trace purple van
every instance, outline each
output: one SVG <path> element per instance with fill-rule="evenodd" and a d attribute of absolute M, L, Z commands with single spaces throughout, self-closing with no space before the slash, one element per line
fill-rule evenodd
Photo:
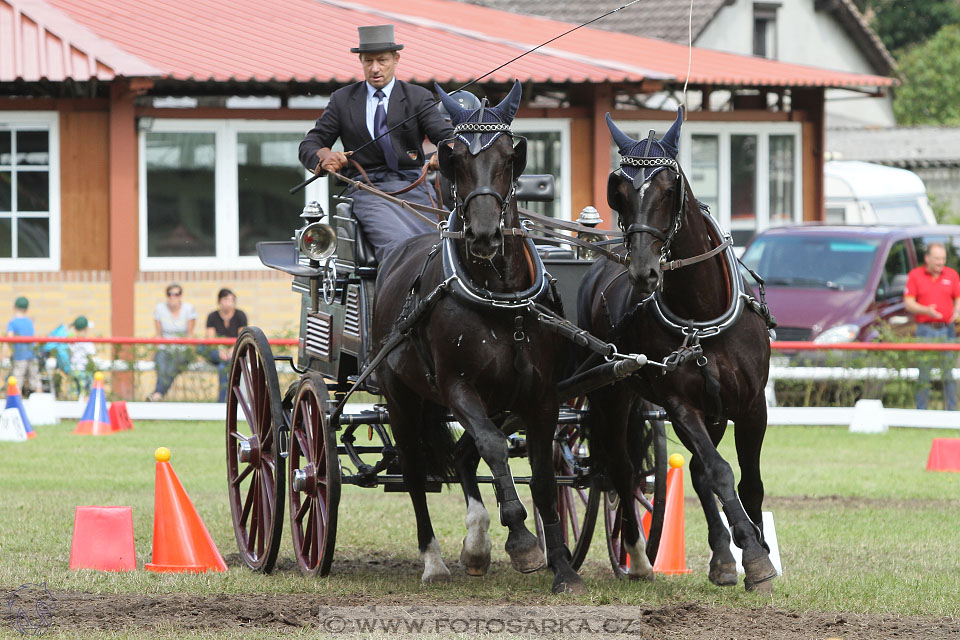
<path fill-rule="evenodd" d="M 904 309 L 903 294 L 908 272 L 923 261 L 925 246 L 931 242 L 942 242 L 947 248 L 947 265 L 957 270 L 960 251 L 960 226 L 947 225 L 927 226 L 843 226 L 802 225 L 771 228 L 757 235 L 745 249 L 742 261 L 765 279 L 768 304 L 778 323 L 777 340 L 813 341 L 824 344 L 871 340 L 877 336 L 876 324 L 884 320 L 898 333 L 913 335 L 914 323 L 912 316 Z"/>

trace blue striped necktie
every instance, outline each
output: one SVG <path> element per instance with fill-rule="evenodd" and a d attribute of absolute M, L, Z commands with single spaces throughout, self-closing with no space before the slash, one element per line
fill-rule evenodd
<path fill-rule="evenodd" d="M 379 101 L 375 111 L 374 128 L 374 134 L 383 153 L 387 165 L 394 171 L 398 171 L 398 158 L 391 141 L 390 136 L 387 132 L 386 119 L 386 112 L 383 101 L 385 97 L 383 91 L 379 89 L 375 91 L 374 95 Z"/>

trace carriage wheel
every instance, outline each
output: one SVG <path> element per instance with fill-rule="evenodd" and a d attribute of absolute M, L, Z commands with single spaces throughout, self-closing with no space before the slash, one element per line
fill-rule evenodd
<path fill-rule="evenodd" d="M 294 400 L 289 457 L 289 479 L 290 521 L 295 553 L 301 573 L 306 576 L 324 576 L 329 573 L 335 548 L 338 503 L 340 497 L 341 479 L 335 431 L 329 424 L 327 407 L 329 395 L 325 382 L 317 374 L 307 374 L 302 378 Z"/>
<path fill-rule="evenodd" d="M 628 438 L 636 481 L 633 499 L 628 508 L 633 508 L 637 519 L 641 524 L 641 535 L 644 535 L 643 518 L 647 519 L 650 528 L 646 536 L 645 550 L 651 565 L 655 562 L 663 527 L 666 489 L 667 462 L 665 428 L 662 420 L 645 420 L 635 414 L 631 420 Z M 615 574 L 620 578 L 628 577 L 629 563 L 622 532 L 623 510 L 616 492 L 604 491 L 604 512 L 608 555 Z"/>
<path fill-rule="evenodd" d="M 588 553 L 599 510 L 601 491 L 591 485 L 584 488 L 557 485 L 557 508 L 563 528 L 564 541 L 571 554 L 571 565 L 574 570 L 578 570 L 584 561 Z M 553 467 L 557 477 L 572 477 L 577 475 L 576 467 L 584 468 L 588 463 L 589 450 L 580 425 L 559 425 L 555 434 L 553 453 Z M 545 542 L 542 521 L 539 513 L 534 505 L 536 529 L 541 548 L 545 550 Z M 586 399 L 582 398 L 571 404 L 578 408 L 586 405 Z"/>
<path fill-rule="evenodd" d="M 228 487 L 233 524 L 241 558 L 252 569 L 268 573 L 274 568 L 282 532 L 284 503 L 283 498 L 285 478 L 284 458 L 278 454 L 283 415 L 277 374 L 270 346 L 262 331 L 254 326 L 242 329 L 235 346 L 230 372 L 226 416 L 226 448 Z M 238 421 L 238 409 L 244 418 Z"/>

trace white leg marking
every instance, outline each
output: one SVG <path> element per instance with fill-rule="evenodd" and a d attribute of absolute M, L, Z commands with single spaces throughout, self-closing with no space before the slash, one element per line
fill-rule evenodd
<path fill-rule="evenodd" d="M 442 581 L 448 581 L 450 578 L 450 573 L 442 559 L 439 544 L 435 538 L 430 542 L 426 551 L 420 553 L 420 558 L 424 563 L 424 571 L 422 577 L 422 582 L 426 583 Z"/>
<path fill-rule="evenodd" d="M 642 536 L 635 547 L 625 543 L 625 547 L 629 555 L 630 563 L 629 575 L 630 579 L 654 580 L 653 568 L 648 559 L 644 550 L 643 540 Z"/>
<path fill-rule="evenodd" d="M 490 524 L 490 517 L 483 503 L 471 497 L 468 500 L 466 519 L 467 534 L 463 541 L 463 546 L 460 560 L 466 572 L 471 575 L 485 575 L 490 563 L 491 543 L 488 533 Z"/>

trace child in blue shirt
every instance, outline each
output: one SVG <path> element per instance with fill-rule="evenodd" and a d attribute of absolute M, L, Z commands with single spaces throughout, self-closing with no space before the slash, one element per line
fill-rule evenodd
<path fill-rule="evenodd" d="M 14 343 L 11 375 L 15 376 L 21 383 L 21 391 L 24 397 L 28 397 L 32 391 L 42 391 L 38 361 L 35 351 L 36 343 Z M 8 337 L 19 336 L 35 336 L 34 322 L 26 315 L 29 303 L 26 297 L 19 296 L 14 303 L 14 316 L 7 326 L 7 333 Z"/>

